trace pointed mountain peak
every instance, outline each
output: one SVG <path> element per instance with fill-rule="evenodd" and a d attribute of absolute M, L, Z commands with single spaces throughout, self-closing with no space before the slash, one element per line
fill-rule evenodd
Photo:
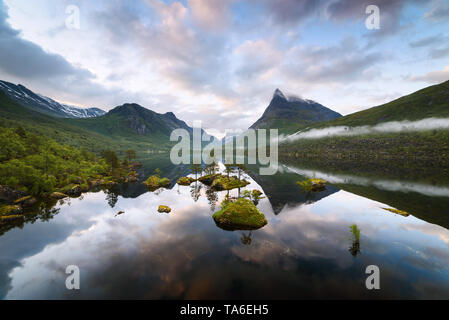
<path fill-rule="evenodd" d="M 171 118 L 176 118 L 175 114 L 172 112 L 166 112 L 165 115 Z"/>
<path fill-rule="evenodd" d="M 287 100 L 283 93 L 278 88 L 274 91 L 273 98 L 278 97 L 283 98 L 281 99 Z"/>

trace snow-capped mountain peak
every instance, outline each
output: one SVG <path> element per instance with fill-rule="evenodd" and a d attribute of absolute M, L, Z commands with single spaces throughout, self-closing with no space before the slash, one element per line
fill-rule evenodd
<path fill-rule="evenodd" d="M 0 89 L 12 100 L 28 108 L 54 116 L 64 118 L 85 118 L 96 117 L 104 115 L 106 112 L 97 108 L 83 108 L 62 104 L 50 98 L 33 92 L 22 85 L 17 85 L 4 81 L 0 81 Z"/>

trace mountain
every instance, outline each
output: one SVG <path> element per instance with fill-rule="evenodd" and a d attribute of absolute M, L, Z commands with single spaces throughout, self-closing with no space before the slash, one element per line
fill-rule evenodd
<path fill-rule="evenodd" d="M 286 206 L 294 207 L 303 204 L 311 204 L 316 202 L 339 191 L 335 186 L 328 185 L 324 191 L 315 193 L 306 193 L 300 192 L 301 189 L 296 184 L 296 182 L 307 178 L 304 176 L 300 176 L 287 170 L 278 171 L 273 175 L 259 175 L 259 167 L 256 165 L 248 165 L 249 170 L 248 175 L 262 188 L 263 192 L 269 201 L 274 212 L 277 216 Z"/>
<path fill-rule="evenodd" d="M 303 127 L 314 123 L 336 119 L 342 116 L 342 115 L 312 100 L 306 100 L 296 97 L 287 97 L 277 88 L 269 105 L 260 119 L 255 122 L 250 128 L 252 129 L 267 128 L 278 128 L 281 133 L 293 133 L 299 127 Z"/>
<path fill-rule="evenodd" d="M 318 128 L 334 126 L 352 126 L 373 125 L 384 122 L 409 120 L 410 121 L 420 120 L 426 118 L 435 117 L 442 118 L 449 117 L 449 80 L 442 83 L 425 88 L 411 94 L 399 98 L 388 103 L 348 115 L 332 121 L 320 123 L 312 126 Z"/>
<path fill-rule="evenodd" d="M 324 163 L 328 162 L 340 165 L 357 162 L 369 163 L 374 166 L 383 166 L 390 167 L 394 165 L 423 168 L 428 167 L 436 167 L 441 169 L 442 175 L 449 175 L 449 129 L 432 127 L 429 121 L 425 130 L 407 130 L 395 131 L 402 128 L 401 124 L 393 124 L 388 127 L 394 130 L 386 131 L 372 130 L 371 132 L 363 131 L 359 134 L 333 136 L 328 134 L 320 138 L 308 139 L 297 138 L 283 141 L 279 147 L 279 153 L 281 158 L 310 161 L 314 160 Z M 449 81 L 428 87 L 385 104 L 345 116 L 335 120 L 310 125 L 308 129 L 322 129 L 339 126 L 355 127 L 368 126 L 395 121 L 415 121 L 430 118 L 449 118 Z M 304 130 L 298 126 L 297 131 Z"/>
<path fill-rule="evenodd" d="M 0 127 L 22 127 L 27 131 L 48 136 L 61 143 L 68 144 L 78 147 L 83 147 L 92 152 L 98 153 L 105 149 L 112 149 L 122 155 L 126 149 L 133 149 L 140 154 L 148 152 L 155 153 L 162 151 L 167 151 L 177 142 L 171 142 L 169 138 L 173 129 L 184 128 L 191 134 L 194 130 L 183 121 L 179 119 L 171 112 L 160 114 L 135 104 L 125 104 L 114 109 L 102 116 L 87 118 L 57 118 L 28 106 L 26 107 L 14 101 L 0 89 Z"/>
<path fill-rule="evenodd" d="M 3 81 L 0 80 L 0 89 L 12 100 L 23 106 L 43 113 L 49 115 L 61 118 L 84 118 L 97 117 L 105 114 L 106 112 L 97 108 L 90 108 L 86 109 L 62 104 L 52 99 L 42 95 L 37 94 L 22 85 L 16 85 L 9 82 Z"/>
<path fill-rule="evenodd" d="M 116 107 L 103 116 L 94 118 L 84 119 L 66 119 L 72 124 L 94 132 L 120 140 L 135 144 L 147 145 L 147 149 L 167 149 L 174 143 L 170 141 L 170 136 L 172 131 L 179 128 L 187 130 L 190 134 L 192 139 L 193 129 L 183 121 L 179 119 L 171 112 L 161 114 L 136 104 L 127 103 L 120 106 Z"/>

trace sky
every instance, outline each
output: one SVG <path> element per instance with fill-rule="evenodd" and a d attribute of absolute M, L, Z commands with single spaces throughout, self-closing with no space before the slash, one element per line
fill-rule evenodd
<path fill-rule="evenodd" d="M 219 137 L 225 129 L 246 129 L 260 117 L 270 101 L 275 89 L 279 88 L 286 94 L 314 100 L 344 115 L 385 103 L 430 85 L 449 80 L 449 0 L 180 0 L 136 0 L 132 1 L 108 0 L 0 0 L 0 79 L 25 85 L 30 89 L 64 103 L 85 107 L 98 107 L 107 111 L 125 103 L 136 103 L 160 113 L 171 111 L 191 125 L 195 120 L 201 120 L 208 132 Z M 365 22 L 369 16 L 366 12 L 367 5 L 377 5 L 380 13 L 380 29 L 367 29 Z M 73 13 L 72 6 L 79 8 L 79 28 L 73 28 Z"/>

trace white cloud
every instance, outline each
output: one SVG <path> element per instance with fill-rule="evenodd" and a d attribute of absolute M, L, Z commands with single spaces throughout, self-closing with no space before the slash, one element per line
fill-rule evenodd
<path fill-rule="evenodd" d="M 412 76 L 408 77 L 408 80 L 413 81 L 417 81 L 424 82 L 432 84 L 435 84 L 443 82 L 449 80 L 449 65 L 442 70 L 432 71 L 427 73 L 423 75 L 416 76 Z"/>

